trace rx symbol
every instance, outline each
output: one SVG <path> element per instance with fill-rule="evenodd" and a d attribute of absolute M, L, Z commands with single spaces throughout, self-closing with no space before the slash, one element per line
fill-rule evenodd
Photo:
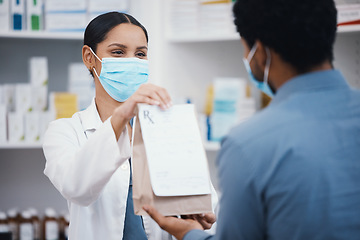
<path fill-rule="evenodd" d="M 154 123 L 155 122 L 151 119 L 150 115 L 150 112 L 148 110 L 144 110 L 143 114 L 144 112 L 144 119 L 148 119 L 153 125 Z"/>

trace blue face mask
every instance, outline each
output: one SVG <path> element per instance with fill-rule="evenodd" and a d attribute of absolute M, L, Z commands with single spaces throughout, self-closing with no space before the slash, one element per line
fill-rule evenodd
<path fill-rule="evenodd" d="M 91 48 L 90 49 L 94 55 L 102 64 L 100 75 L 99 76 L 94 67 L 94 71 L 100 82 L 107 93 L 114 99 L 119 102 L 123 102 L 127 100 L 131 95 L 133 95 L 140 86 L 148 81 L 148 75 L 149 71 L 148 60 L 145 60 L 137 58 L 103 58 L 102 60 L 95 54 Z"/>
<path fill-rule="evenodd" d="M 248 57 L 243 59 L 245 67 L 248 73 L 250 81 L 260 90 L 266 94 L 270 97 L 274 97 L 274 93 L 270 87 L 268 83 L 268 78 L 271 61 L 271 57 L 270 52 L 268 48 L 266 48 L 267 56 L 268 56 L 265 69 L 263 82 L 258 81 L 253 74 L 250 65 L 250 63 L 257 49 L 257 45 L 255 44 L 251 50 L 248 56 Z"/>

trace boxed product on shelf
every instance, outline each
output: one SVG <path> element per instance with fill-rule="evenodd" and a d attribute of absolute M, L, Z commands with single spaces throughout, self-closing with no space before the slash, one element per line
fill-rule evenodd
<path fill-rule="evenodd" d="M 7 112 L 6 105 L 4 103 L 0 103 L 0 143 L 5 143 L 7 140 L 7 125 L 6 120 Z"/>
<path fill-rule="evenodd" d="M 5 84 L 2 86 L 3 92 L 3 100 L 7 108 L 7 112 L 16 110 L 15 109 L 15 84 Z"/>
<path fill-rule="evenodd" d="M 67 13 L 46 13 L 45 16 L 45 28 L 46 30 L 51 32 L 58 31 L 69 31 L 80 32 L 84 31 L 88 22 L 87 16 L 86 12 L 76 13 L 69 12 Z"/>
<path fill-rule="evenodd" d="M 11 0 L 10 9 L 11 28 L 13 30 L 25 30 L 26 28 L 25 6 L 25 0 Z"/>
<path fill-rule="evenodd" d="M 4 88 L 4 85 L 0 85 L 0 104 L 5 104 L 6 100 L 5 102 Z"/>
<path fill-rule="evenodd" d="M 25 124 L 24 137 L 26 142 L 33 143 L 39 142 L 40 138 L 40 128 L 39 130 L 40 124 L 40 113 L 35 111 L 33 111 L 24 114 L 24 120 Z"/>
<path fill-rule="evenodd" d="M 44 111 L 47 109 L 48 105 L 48 94 L 47 87 L 41 87 L 31 86 L 31 110 L 34 111 Z"/>
<path fill-rule="evenodd" d="M 39 134 L 40 138 L 39 141 L 42 142 L 43 140 L 44 135 L 50 122 L 56 119 L 56 113 L 52 110 L 47 110 L 49 111 L 39 112 Z"/>
<path fill-rule="evenodd" d="M 47 109 L 48 82 L 48 61 L 47 57 L 31 57 L 29 61 L 29 65 L 30 83 L 32 87 L 32 106 L 33 110 L 38 111 L 43 111 Z"/>
<path fill-rule="evenodd" d="M 30 83 L 35 86 L 47 86 L 49 77 L 48 74 L 48 61 L 47 57 L 30 57 L 29 61 Z"/>
<path fill-rule="evenodd" d="M 199 21 L 200 31 L 204 33 L 211 33 L 211 32 L 219 34 L 220 33 L 235 33 L 235 27 L 233 23 L 232 8 L 232 3 L 229 1 L 215 1 L 217 2 L 209 1 L 203 1 L 199 9 Z"/>
<path fill-rule="evenodd" d="M 43 9 L 44 5 L 43 0 L 27 0 L 26 3 L 26 9 L 27 25 L 27 29 L 31 31 L 36 31 L 43 30 Z"/>
<path fill-rule="evenodd" d="M 129 10 L 129 0 L 89 0 L 88 3 L 88 8 L 87 8 L 89 16 L 89 20 L 91 20 L 97 16 L 104 13 L 112 11 L 116 11 L 123 12 L 127 13 Z"/>
<path fill-rule="evenodd" d="M 26 83 L 17 83 L 19 84 L 15 84 L 15 111 L 17 112 L 24 113 L 32 110 L 32 93 L 32 87 L 30 84 Z"/>
<path fill-rule="evenodd" d="M 65 92 L 51 92 L 49 98 L 49 111 L 52 111 L 56 113 L 56 119 L 61 118 L 68 118 L 72 117 L 72 115 L 78 111 L 77 96 L 76 94 Z"/>
<path fill-rule="evenodd" d="M 10 22 L 10 0 L 3 0 L 1 1 L 0 2 L 0 32 L 5 32 L 9 30 Z"/>
<path fill-rule="evenodd" d="M 8 141 L 12 143 L 19 143 L 24 142 L 25 137 L 24 134 L 24 114 L 21 112 L 8 112 L 8 137 Z"/>
<path fill-rule="evenodd" d="M 77 1 L 71 0 L 64 0 L 60 1 L 58 0 L 46 0 L 46 3 L 45 8 L 46 12 L 51 12 L 49 13 L 56 12 L 70 12 L 81 11 L 86 10 L 87 4 L 87 0 L 75 0 Z"/>
<path fill-rule="evenodd" d="M 213 112 L 211 116 L 211 141 L 220 141 L 239 120 L 239 115 L 238 108 L 239 104 L 246 96 L 246 81 L 242 79 L 236 78 L 217 78 L 214 82 L 214 97 Z"/>
<path fill-rule="evenodd" d="M 337 6 L 338 14 L 338 24 L 339 26 L 343 25 L 347 25 L 360 24 L 360 4 L 353 4 L 349 5 L 339 5 Z"/>
<path fill-rule="evenodd" d="M 87 0 L 77 0 L 79 1 L 67 0 L 60 1 L 56 0 L 47 0 L 45 6 L 45 29 L 48 31 L 84 31 L 85 28 L 88 22 L 87 13 Z"/>
<path fill-rule="evenodd" d="M 68 91 L 77 95 L 79 109 L 82 110 L 88 107 L 90 104 L 95 95 L 94 80 L 91 76 L 88 69 L 85 66 L 82 62 L 80 63 L 73 63 L 69 64 L 69 78 Z"/>
<path fill-rule="evenodd" d="M 193 34 L 198 32 L 198 16 L 199 0 L 172 0 L 170 7 L 170 20 L 168 28 L 171 34 L 180 34 L 184 33 L 189 34 Z"/>

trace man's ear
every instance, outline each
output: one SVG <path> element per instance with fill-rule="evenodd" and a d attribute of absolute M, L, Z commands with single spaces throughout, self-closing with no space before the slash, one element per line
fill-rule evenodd
<path fill-rule="evenodd" d="M 263 72 L 266 66 L 267 57 L 266 47 L 261 41 L 257 40 L 256 39 L 257 48 L 257 52 L 254 56 L 258 65 L 261 69 Z"/>
<path fill-rule="evenodd" d="M 92 70 L 95 66 L 95 61 L 94 56 L 91 51 L 89 46 L 85 45 L 84 45 L 82 49 L 82 58 L 83 62 L 88 69 L 92 72 Z"/>

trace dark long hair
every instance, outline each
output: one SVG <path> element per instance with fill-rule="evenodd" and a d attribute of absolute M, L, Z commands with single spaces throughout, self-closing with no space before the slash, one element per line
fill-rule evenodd
<path fill-rule="evenodd" d="M 148 43 L 148 36 L 147 31 L 143 25 L 138 22 L 135 18 L 128 14 L 117 12 L 109 12 L 98 16 L 91 21 L 86 28 L 84 35 L 84 45 L 90 46 L 95 53 L 98 45 L 97 44 L 102 42 L 106 37 L 109 31 L 120 24 L 125 23 L 129 23 L 135 25 L 139 27 L 143 30 L 146 37 Z"/>

